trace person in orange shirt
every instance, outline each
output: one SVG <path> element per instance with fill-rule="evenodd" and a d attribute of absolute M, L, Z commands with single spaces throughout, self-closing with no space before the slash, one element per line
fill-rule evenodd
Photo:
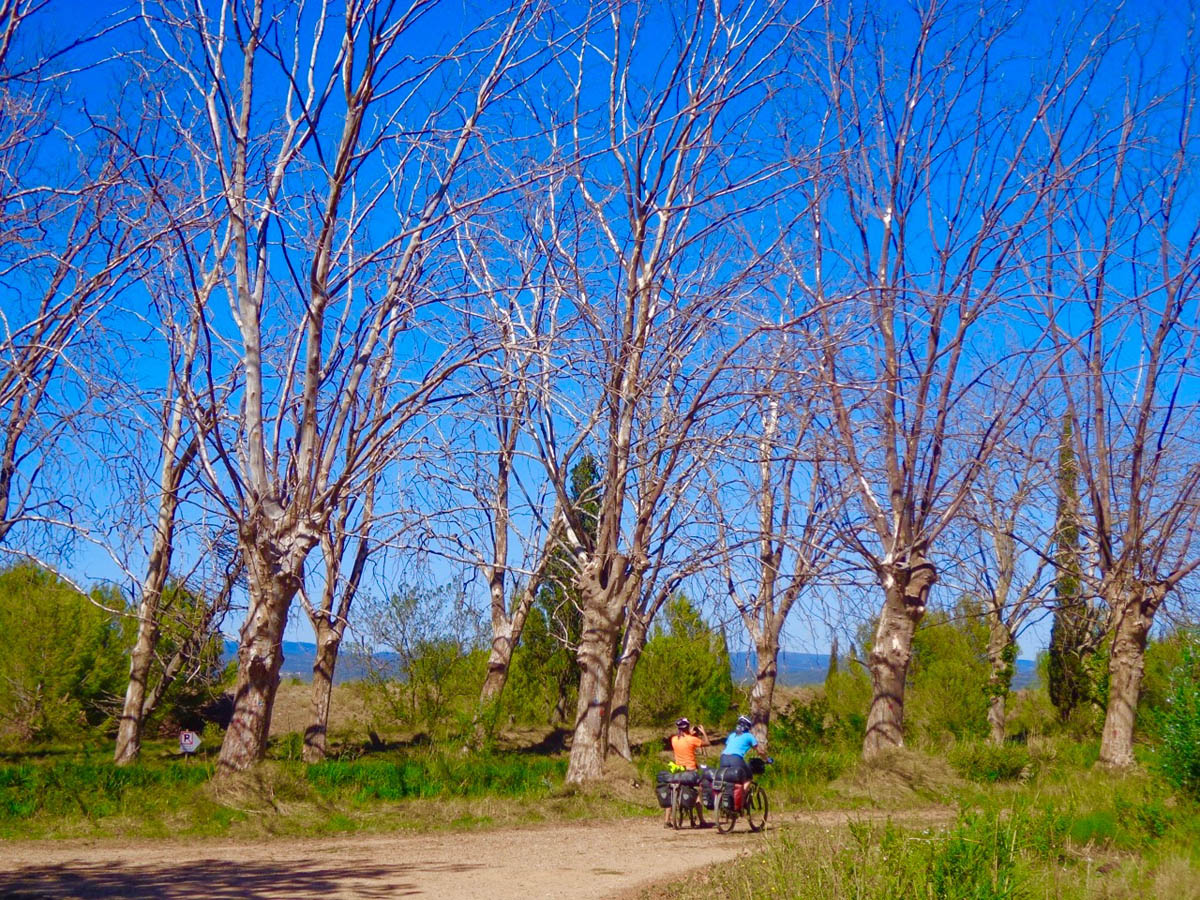
<path fill-rule="evenodd" d="M 710 745 L 710 741 L 703 727 L 698 725 L 693 728 L 685 716 L 676 721 L 677 733 L 669 738 L 675 766 L 688 771 L 698 771 L 696 751 L 702 747 Z M 704 825 L 703 804 L 698 804 L 701 824 Z M 666 811 L 666 821 L 670 825 L 670 811 L 669 807 Z"/>
<path fill-rule="evenodd" d="M 698 725 L 693 728 L 687 718 L 680 718 L 676 723 L 678 733 L 670 738 L 670 744 L 674 757 L 675 764 L 686 770 L 693 771 L 698 769 L 698 764 L 696 758 L 696 752 L 699 748 L 711 744 L 702 726 Z"/>

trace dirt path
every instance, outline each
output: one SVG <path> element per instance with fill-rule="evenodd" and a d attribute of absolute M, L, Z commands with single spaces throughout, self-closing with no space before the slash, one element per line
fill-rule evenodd
<path fill-rule="evenodd" d="M 530 900 L 561 897 L 576 900 L 617 897 L 707 864 L 729 860 L 760 845 L 764 836 L 750 834 L 742 821 L 731 835 L 719 835 L 713 830 L 666 831 L 657 817 L 485 831 L 413 835 L 395 834 L 245 843 L 226 841 L 81 841 L 0 843 L 0 898 L 166 898 L 170 900 L 205 898 L 369 898 L 422 897 L 473 900 Z M 881 818 L 881 814 L 836 812 L 784 816 L 781 820 L 835 826 L 850 819 Z M 928 822 L 947 821 L 952 812 L 935 808 L 892 817 Z"/>

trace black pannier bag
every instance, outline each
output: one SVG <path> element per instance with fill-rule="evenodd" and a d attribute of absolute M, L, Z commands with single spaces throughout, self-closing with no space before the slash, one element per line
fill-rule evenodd
<path fill-rule="evenodd" d="M 745 780 L 745 770 L 739 766 L 729 766 L 720 768 L 717 772 L 716 779 L 723 782 L 732 783 L 740 782 Z"/>
<path fill-rule="evenodd" d="M 656 773 L 656 783 L 660 784 L 665 783 L 669 783 L 671 780 L 672 773 L 668 771 L 664 770 Z"/>
<path fill-rule="evenodd" d="M 680 804 L 683 809 L 690 809 L 696 805 L 698 797 L 698 789 L 690 785 L 681 785 L 680 789 Z"/>
<path fill-rule="evenodd" d="M 668 809 L 671 805 L 671 794 L 672 788 L 671 784 L 663 782 L 656 785 L 656 796 L 659 807 Z"/>
<path fill-rule="evenodd" d="M 762 775 L 765 771 L 765 761 L 759 757 L 753 757 L 748 760 L 750 770 L 753 775 Z"/>
<path fill-rule="evenodd" d="M 701 771 L 695 770 L 682 771 L 684 772 L 675 773 L 675 779 L 676 783 L 687 785 L 700 785 L 702 778 Z"/>
<path fill-rule="evenodd" d="M 734 810 L 733 795 L 733 789 L 734 783 L 731 781 L 723 781 L 719 779 L 713 781 L 713 794 L 720 796 L 717 802 L 719 809 L 732 812 Z"/>

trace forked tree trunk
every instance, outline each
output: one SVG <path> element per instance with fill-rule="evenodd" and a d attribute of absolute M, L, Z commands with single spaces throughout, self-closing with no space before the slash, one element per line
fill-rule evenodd
<path fill-rule="evenodd" d="M 289 608 L 299 588 L 299 577 L 286 571 L 278 571 L 282 566 L 279 559 L 265 559 L 260 547 L 244 547 L 249 583 L 250 607 L 240 635 L 237 676 L 232 717 L 223 742 L 219 759 L 219 774 L 247 770 L 264 757 L 273 707 L 279 680 L 279 672 L 283 661 L 282 638 Z"/>
<path fill-rule="evenodd" d="M 924 614 L 928 590 L 936 579 L 936 569 L 930 562 L 919 562 L 910 567 L 890 566 L 882 577 L 885 599 L 868 662 L 872 678 L 872 700 L 867 721 L 863 749 L 864 758 L 871 758 L 890 749 L 903 746 L 904 687 L 911 656 L 912 641 L 917 625 Z"/>
<path fill-rule="evenodd" d="M 608 595 L 604 602 L 589 602 L 585 592 L 581 638 L 577 658 L 581 669 L 578 700 L 566 781 L 575 784 L 601 779 L 607 750 L 612 696 L 614 651 L 622 622 L 624 603 L 613 597 L 613 592 L 605 591 Z"/>
<path fill-rule="evenodd" d="M 1005 737 L 1006 702 L 1011 689 L 1015 658 L 1015 644 L 1010 630 L 993 610 L 990 614 L 988 655 L 990 672 L 988 681 L 989 703 L 987 718 L 989 729 L 989 742 L 994 745 L 1002 745 Z"/>
<path fill-rule="evenodd" d="M 305 763 L 316 763 L 324 760 L 327 752 L 327 736 L 333 681 L 342 635 L 340 631 L 323 620 L 317 624 L 316 651 L 313 667 L 310 704 L 310 719 L 305 731 L 302 759 Z"/>
<path fill-rule="evenodd" d="M 759 751 L 766 754 L 769 742 L 768 733 L 774 692 L 777 681 L 777 667 L 778 643 L 776 639 L 765 637 L 755 643 L 756 661 L 755 681 L 749 697 L 749 716 L 753 724 L 752 731 L 759 743 Z"/>
<path fill-rule="evenodd" d="M 1166 593 L 1165 586 L 1147 585 L 1129 589 L 1108 603 L 1117 615 L 1110 655 L 1108 701 L 1098 761 L 1110 767 L 1125 768 L 1134 765 L 1133 736 L 1138 702 L 1144 670 L 1145 651 L 1154 616 Z"/>
<path fill-rule="evenodd" d="M 613 688 L 608 743 L 608 749 L 627 760 L 632 760 L 632 749 L 629 737 L 629 710 L 633 677 L 637 664 L 644 649 L 649 626 L 640 615 L 630 616 L 624 638 L 622 654 L 616 664 Z"/>

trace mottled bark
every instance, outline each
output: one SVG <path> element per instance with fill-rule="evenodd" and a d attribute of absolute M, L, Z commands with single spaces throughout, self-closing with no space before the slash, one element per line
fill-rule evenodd
<path fill-rule="evenodd" d="M 153 601 L 144 593 L 139 609 L 139 621 L 137 637 L 131 653 L 130 672 L 123 708 L 119 721 L 114 760 L 116 765 L 126 765 L 135 762 L 140 753 L 144 720 L 143 711 L 148 681 L 158 637 L 157 615 L 158 595 L 154 596 Z"/>
<path fill-rule="evenodd" d="M 749 716 L 753 724 L 752 731 L 759 743 L 759 751 L 766 754 L 769 742 L 769 728 L 774 692 L 777 681 L 777 670 L 778 643 L 777 634 L 755 642 L 756 666 L 755 681 L 752 687 L 749 699 Z"/>
<path fill-rule="evenodd" d="M 334 673 L 339 652 L 342 635 L 341 630 L 333 628 L 326 622 L 319 622 L 316 628 L 316 651 L 312 672 L 309 723 L 305 731 L 302 759 L 307 763 L 315 763 L 324 760 L 327 752 L 327 734 Z"/>
<path fill-rule="evenodd" d="M 566 779 L 569 784 L 600 780 L 607 751 L 613 685 L 614 653 L 623 618 L 624 604 L 610 589 L 600 588 L 608 595 L 606 600 L 591 600 L 584 594 L 582 632 L 577 657 L 581 671 L 577 707 Z"/>
<path fill-rule="evenodd" d="M 1134 765 L 1133 738 L 1137 707 L 1144 670 L 1146 645 L 1154 616 L 1166 593 L 1162 585 L 1146 585 L 1125 590 L 1118 596 L 1108 600 L 1110 607 L 1117 614 L 1110 655 L 1108 701 L 1099 754 L 1099 762 L 1110 767 L 1125 768 Z"/>
<path fill-rule="evenodd" d="M 513 656 L 534 598 L 536 594 L 536 590 L 525 590 L 512 616 L 506 616 L 500 621 L 493 620 L 493 635 L 484 682 L 480 694 L 480 707 L 486 709 L 498 703 L 502 695 L 510 669 Z"/>
<path fill-rule="evenodd" d="M 608 743 L 608 750 L 632 761 L 632 748 L 629 736 L 629 708 L 633 678 L 636 667 L 645 646 L 648 629 L 648 620 L 639 615 L 630 617 L 624 638 L 621 656 L 617 662 L 613 685 L 612 702 Z"/>
<path fill-rule="evenodd" d="M 300 580 L 294 572 L 315 541 L 294 547 L 292 557 L 299 561 L 291 572 L 286 564 L 290 560 L 264 550 L 262 546 L 243 546 L 249 579 L 250 606 L 240 634 L 237 676 L 232 717 L 223 742 L 219 759 L 219 774 L 246 770 L 262 759 L 265 754 L 270 723 L 283 658 L 282 637 L 291 603 L 299 588 Z"/>
<path fill-rule="evenodd" d="M 159 635 L 159 609 L 171 566 L 176 518 L 179 502 L 179 487 L 184 475 L 198 451 L 198 440 L 193 438 L 178 456 L 183 424 L 183 406 L 181 400 L 177 400 L 167 421 L 163 436 L 163 455 L 159 486 L 159 503 L 150 555 L 142 585 L 138 614 L 138 633 L 131 653 L 129 681 L 119 722 L 114 758 L 116 765 L 125 765 L 134 762 L 140 754 L 143 727 L 147 712 L 146 695 Z"/>
<path fill-rule="evenodd" d="M 868 657 L 868 667 L 871 673 L 873 694 L 867 721 L 862 755 L 868 759 L 892 748 L 903 746 L 904 688 L 912 650 L 912 639 L 918 623 L 923 616 L 929 589 L 936 579 L 936 569 L 931 563 L 922 562 L 907 566 L 889 566 L 882 574 L 885 599 L 872 647 Z"/>
<path fill-rule="evenodd" d="M 989 702 L 987 717 L 989 728 L 989 742 L 996 746 L 1002 744 L 1005 736 L 1006 702 L 1010 690 L 1014 672 L 1015 648 L 1012 633 L 994 611 L 989 613 L 989 633 L 988 656 L 990 673 L 988 682 Z"/>

